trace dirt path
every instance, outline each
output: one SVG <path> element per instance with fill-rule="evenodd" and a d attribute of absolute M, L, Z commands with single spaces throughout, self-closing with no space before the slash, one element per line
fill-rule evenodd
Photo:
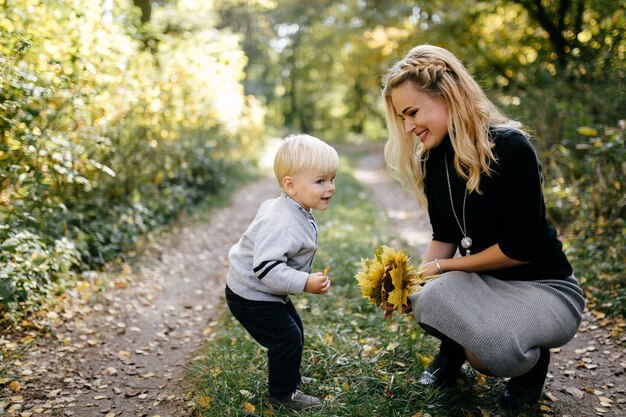
<path fill-rule="evenodd" d="M 62 323 L 56 331 L 56 337 L 38 338 L 23 346 L 27 351 L 13 366 L 13 375 L 0 392 L 0 415 L 27 417 L 41 415 L 85 417 L 143 416 L 180 417 L 191 415 L 192 410 L 181 382 L 192 358 L 210 337 L 221 303 L 229 247 L 239 238 L 253 217 L 260 202 L 276 194 L 275 178 L 268 178 L 248 185 L 237 193 L 230 206 L 214 211 L 208 223 L 187 224 L 167 237 L 170 241 L 155 245 L 138 270 L 113 278 L 114 287 L 95 299 L 91 299 L 75 313 L 52 312 Z M 4 349 L 18 346 L 23 341 L 2 339 Z M 17 380 L 19 385 L 9 385 L 10 380 Z M 81 293 L 73 295 L 79 304 Z"/>
<path fill-rule="evenodd" d="M 229 206 L 215 211 L 209 221 L 186 224 L 154 248 L 138 269 L 113 276 L 108 287 L 95 298 L 87 296 L 89 288 L 97 286 L 98 276 L 72 293 L 71 307 L 50 311 L 46 318 L 57 331 L 44 338 L 36 336 L 42 331 L 24 333 L 20 338 L 0 336 L 0 351 L 24 351 L 11 365 L 11 374 L 0 380 L 0 415 L 27 417 L 42 415 L 84 417 L 191 416 L 193 405 L 182 382 L 188 365 L 193 357 L 210 338 L 221 304 L 228 249 L 239 237 L 251 220 L 260 202 L 276 194 L 275 179 L 268 178 L 248 185 L 238 192 Z M 609 320 L 588 313 L 577 337 L 553 357 L 543 410 L 545 415 L 594 416 L 617 416 L 626 414 L 624 375 L 626 355 L 609 333 L 617 327 Z M 416 257 L 423 249 L 430 235 L 429 224 L 412 198 L 388 177 L 383 167 L 382 152 L 378 150 L 362 160 L 356 175 L 372 192 L 376 202 L 391 218 L 399 238 L 416 248 Z M 623 331 L 617 339 L 624 346 Z"/>

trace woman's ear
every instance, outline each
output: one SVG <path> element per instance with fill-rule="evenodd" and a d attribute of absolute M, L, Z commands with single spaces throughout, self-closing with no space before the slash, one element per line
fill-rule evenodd
<path fill-rule="evenodd" d="M 296 194 L 295 183 L 294 179 L 290 176 L 285 176 L 282 181 L 283 187 L 283 188 L 288 196 L 292 196 Z"/>

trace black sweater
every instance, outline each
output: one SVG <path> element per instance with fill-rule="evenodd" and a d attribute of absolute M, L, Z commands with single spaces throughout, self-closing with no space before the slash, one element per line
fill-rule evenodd
<path fill-rule="evenodd" d="M 467 235 L 474 241 L 470 250 L 473 255 L 497 243 L 503 253 L 513 259 L 530 262 L 523 265 L 498 270 L 488 271 L 489 275 L 505 280 L 524 280 L 561 279 L 572 275 L 572 269 L 557 238 L 555 229 L 548 224 L 545 213 L 545 205 L 542 190 L 541 167 L 534 150 L 527 138 L 517 131 L 492 131 L 492 138 L 495 144 L 493 151 L 497 160 L 492 166 L 492 176 L 482 175 L 480 185 L 481 194 L 474 192 L 468 194 L 466 204 L 466 219 Z M 457 174 L 454 168 L 454 151 L 450 141 L 447 137 L 440 145 L 431 150 L 426 165 L 425 190 L 429 205 L 428 210 L 433 231 L 433 240 L 457 244 L 462 254 L 466 251 L 458 245 L 463 236 L 452 212 L 444 159 L 447 158 L 454 205 L 459 222 L 463 225 L 463 203 L 465 183 Z"/>

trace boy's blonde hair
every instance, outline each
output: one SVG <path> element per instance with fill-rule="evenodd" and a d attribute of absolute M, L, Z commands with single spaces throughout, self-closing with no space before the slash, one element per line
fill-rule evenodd
<path fill-rule="evenodd" d="M 490 164 L 495 161 L 489 133 L 490 129 L 513 129 L 521 132 L 521 124 L 506 117 L 487 97 L 478 84 L 458 59 L 446 49 L 429 45 L 421 45 L 412 49 L 406 56 L 391 67 L 383 78 L 382 89 L 386 120 L 389 131 L 389 137 L 385 147 L 385 160 L 391 172 L 402 184 L 415 193 L 421 203 L 427 207 L 426 197 L 424 193 L 425 161 L 428 157 L 428 150 L 405 131 L 403 122 L 398 116 L 391 100 L 391 91 L 409 82 L 415 89 L 444 100 L 448 109 L 447 130 L 455 152 L 454 165 L 459 175 L 467 182 L 467 190 L 479 192 L 480 178 L 481 174 L 491 175 Z"/>
<path fill-rule="evenodd" d="M 292 176 L 299 173 L 304 172 L 320 171 L 326 173 L 336 172 L 339 162 L 338 154 L 335 149 L 323 141 L 307 134 L 294 134 L 285 138 L 281 144 L 276 154 L 273 167 L 275 175 L 281 188 L 283 188 L 283 179 L 287 176 Z"/>

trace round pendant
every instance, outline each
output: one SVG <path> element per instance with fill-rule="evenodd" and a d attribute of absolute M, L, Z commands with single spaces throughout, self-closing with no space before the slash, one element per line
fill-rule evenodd
<path fill-rule="evenodd" d="M 466 236 L 461 239 L 461 246 L 465 249 L 469 249 L 472 245 L 472 239 L 469 237 Z"/>

